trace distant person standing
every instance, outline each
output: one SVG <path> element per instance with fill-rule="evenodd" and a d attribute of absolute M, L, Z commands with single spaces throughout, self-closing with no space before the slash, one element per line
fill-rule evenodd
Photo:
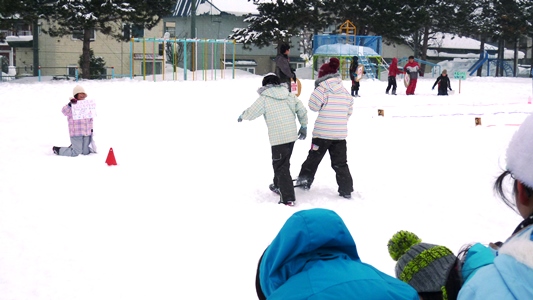
<path fill-rule="evenodd" d="M 416 87 L 418 76 L 420 72 L 420 65 L 414 60 L 414 56 L 409 56 L 408 61 L 408 62 L 404 67 L 404 72 L 409 76 L 410 76 L 409 86 L 408 86 L 406 91 L 406 95 L 414 95 Z"/>
<path fill-rule="evenodd" d="M 392 95 L 396 95 L 396 91 L 397 87 L 396 77 L 400 72 L 398 68 L 398 60 L 395 56 L 392 60 L 390 67 L 389 65 L 388 80 L 388 85 L 386 89 L 386 94 L 389 94 L 390 89 L 392 88 Z"/>
<path fill-rule="evenodd" d="M 279 48 L 280 52 L 275 59 L 276 66 L 275 71 L 276 75 L 280 78 L 281 83 L 287 83 L 289 92 L 291 91 L 291 78 L 296 83 L 296 75 L 293 69 L 290 68 L 289 58 L 290 50 L 290 46 L 284 42 Z"/>
<path fill-rule="evenodd" d="M 351 96 L 354 97 L 359 97 L 358 93 L 360 86 L 360 81 L 359 83 L 360 78 L 358 78 L 357 70 L 359 66 L 358 57 L 353 55 L 351 63 L 349 68 L 350 78 L 352 82 L 351 91 Z M 367 73 L 363 71 L 364 75 L 365 74 Z"/>
<path fill-rule="evenodd" d="M 447 75 L 447 71 L 448 70 L 444 69 L 441 74 L 436 80 L 432 88 L 433 90 L 438 83 L 438 95 L 448 95 L 448 88 L 450 91 L 452 90 L 450 81 L 448 76 Z"/>

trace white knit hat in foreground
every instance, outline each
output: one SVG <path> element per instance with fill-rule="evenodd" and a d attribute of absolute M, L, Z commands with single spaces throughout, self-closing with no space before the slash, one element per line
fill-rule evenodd
<path fill-rule="evenodd" d="M 515 178 L 529 187 L 533 189 L 533 114 L 530 114 L 524 121 L 512 138 L 507 150 L 507 170 L 511 172 Z"/>
<path fill-rule="evenodd" d="M 74 96 L 79 93 L 83 93 L 86 94 L 86 93 L 83 87 L 79 85 L 78 85 L 74 87 L 73 92 L 73 96 Z"/>

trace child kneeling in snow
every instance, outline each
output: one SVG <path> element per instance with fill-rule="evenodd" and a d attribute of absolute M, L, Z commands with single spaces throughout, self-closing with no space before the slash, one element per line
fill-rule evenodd
<path fill-rule="evenodd" d="M 67 105 L 62 108 L 62 113 L 67 116 L 71 145 L 68 147 L 61 147 L 53 146 L 53 153 L 57 155 L 74 157 L 80 154 L 87 155 L 90 153 L 96 153 L 94 146 L 90 147 L 93 142 L 92 138 L 93 134 L 93 118 L 78 119 L 74 120 L 72 112 L 72 105 L 77 103 L 77 101 L 82 101 L 86 99 L 87 95 L 84 90 L 79 84 L 73 90 L 73 97 Z"/>

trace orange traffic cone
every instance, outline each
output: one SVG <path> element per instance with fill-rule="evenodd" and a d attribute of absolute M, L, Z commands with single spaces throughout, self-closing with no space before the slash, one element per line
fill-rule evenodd
<path fill-rule="evenodd" d="M 114 155 L 113 148 L 110 148 L 107 158 L 105 162 L 110 166 L 113 165 L 117 165 L 117 163 Z"/>

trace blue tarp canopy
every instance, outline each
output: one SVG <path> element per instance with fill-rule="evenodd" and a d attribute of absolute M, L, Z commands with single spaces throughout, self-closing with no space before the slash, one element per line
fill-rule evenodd
<path fill-rule="evenodd" d="M 370 47 L 369 47 L 346 44 L 336 43 L 338 44 L 328 44 L 320 46 L 316 50 L 313 55 L 316 56 L 329 56 L 333 57 L 348 56 L 381 56 Z"/>

